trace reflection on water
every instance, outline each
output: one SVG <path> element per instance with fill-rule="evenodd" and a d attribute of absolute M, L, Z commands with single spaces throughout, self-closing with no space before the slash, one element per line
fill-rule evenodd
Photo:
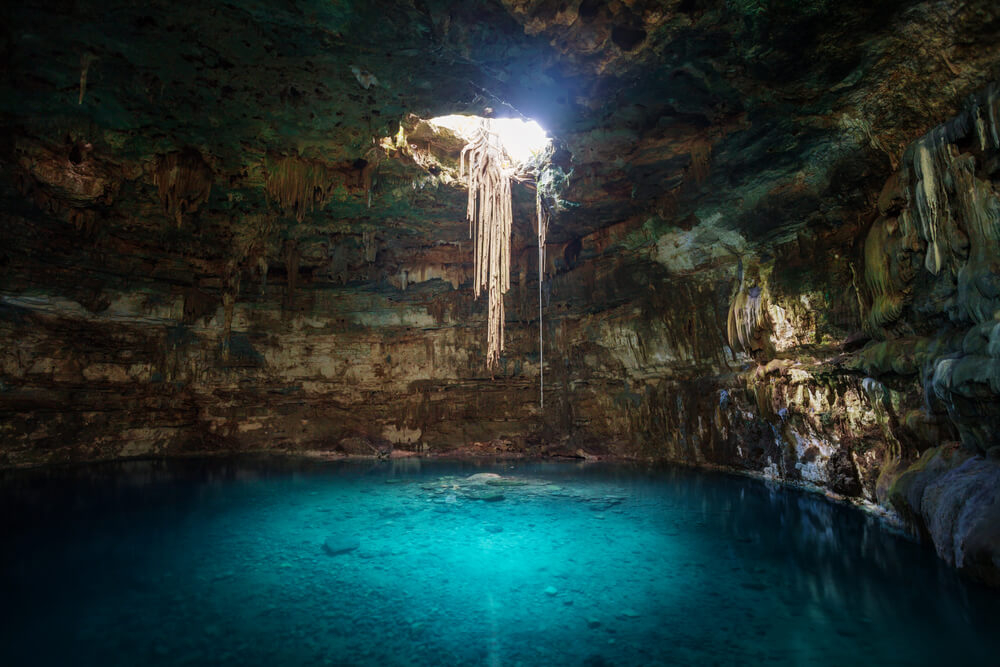
<path fill-rule="evenodd" d="M 991 627 L 1000 616 L 1000 595 L 965 582 L 935 558 L 932 551 L 891 534 L 873 517 L 814 495 L 732 476 L 666 468 L 542 463 L 430 463 L 417 460 L 329 464 L 279 458 L 128 463 L 0 474 L 2 515 L 0 665 L 267 664 L 487 665 L 820 664 L 931 664 L 993 661 L 1000 643 Z"/>

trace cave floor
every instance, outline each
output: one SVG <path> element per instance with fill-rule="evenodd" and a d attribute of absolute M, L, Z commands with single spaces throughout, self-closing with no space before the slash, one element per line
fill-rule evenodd
<path fill-rule="evenodd" d="M 813 494 L 726 474 L 619 464 L 403 460 L 334 462 L 265 458 L 133 462 L 4 472 L 0 477 L 5 542 L 0 573 L 6 619 L 0 626 L 0 663 L 7 665 L 187 665 L 364 664 L 381 665 L 930 664 L 990 662 L 1000 648 L 991 626 L 1000 612 L 1000 598 L 948 569 L 931 550 L 891 533 L 877 518 Z"/>

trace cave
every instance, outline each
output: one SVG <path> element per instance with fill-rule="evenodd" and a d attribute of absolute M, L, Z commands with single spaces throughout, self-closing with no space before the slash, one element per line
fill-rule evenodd
<path fill-rule="evenodd" d="M 0 13 L 0 549 L 0 665 L 704 665 L 991 664 L 1000 645 L 1000 201 L 1000 6 L 993 0 L 612 0 L 299 0 L 221 3 L 63 0 L 6 4 Z"/>

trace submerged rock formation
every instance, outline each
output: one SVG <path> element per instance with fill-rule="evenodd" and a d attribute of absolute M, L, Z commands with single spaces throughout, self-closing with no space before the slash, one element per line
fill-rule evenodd
<path fill-rule="evenodd" d="M 188 3 L 90 3 L 4 9 L 0 170 L 0 466 L 15 466 L 128 457 L 259 450 L 332 452 L 384 456 L 394 450 L 628 457 L 748 471 L 894 509 L 956 566 L 1000 584 L 1000 200 L 999 11 L 995 3 L 670 0 L 666 2 L 319 2 L 215 7 Z M 484 366 L 486 306 L 473 298 L 473 259 L 458 161 L 465 140 L 424 121 L 449 112 L 537 118 L 553 137 L 545 195 L 558 198 L 547 231 L 544 266 L 539 266 L 534 192 L 515 183 L 504 353 L 494 374 Z M 539 407 L 538 293 L 543 296 L 544 410 Z"/>

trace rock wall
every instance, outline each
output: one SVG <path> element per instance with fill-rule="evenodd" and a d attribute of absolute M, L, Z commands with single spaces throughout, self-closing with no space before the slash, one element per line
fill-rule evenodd
<path fill-rule="evenodd" d="M 650 436 L 656 453 L 676 461 L 738 468 L 872 502 L 897 510 L 916 533 L 932 539 L 943 559 L 996 584 L 1000 550 L 996 527 L 1000 501 L 1000 423 L 1000 383 L 997 375 L 1000 358 L 1000 257 L 996 244 L 1000 232 L 998 100 L 995 84 L 969 98 L 964 111 L 907 147 L 899 170 L 888 179 L 867 219 L 824 235 L 778 245 L 771 256 L 740 259 L 732 274 L 726 332 L 733 356 L 728 367 L 708 364 L 716 374 L 632 382 L 634 400 L 620 417 L 618 430 Z M 711 333 L 699 328 L 695 338 L 719 338 L 719 325 Z M 636 367 L 649 367 L 638 356 Z"/>

